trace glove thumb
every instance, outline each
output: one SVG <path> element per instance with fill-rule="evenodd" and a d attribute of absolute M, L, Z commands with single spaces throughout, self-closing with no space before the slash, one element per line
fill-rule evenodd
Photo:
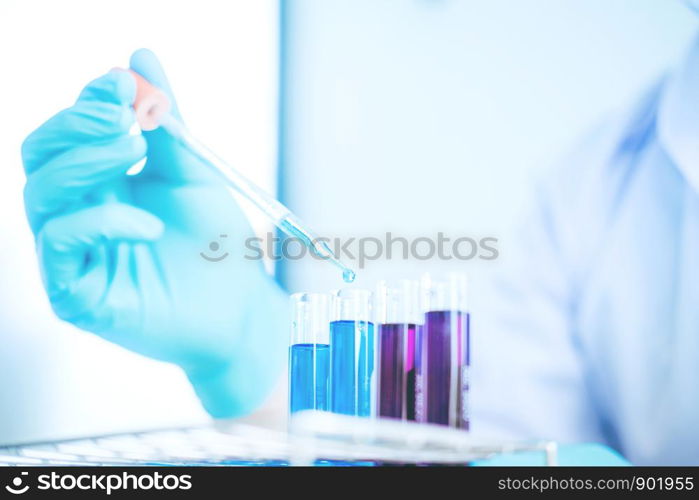
<path fill-rule="evenodd" d="M 134 71 L 142 76 L 149 82 L 163 91 L 168 97 L 172 105 L 171 113 L 177 118 L 181 120 L 181 116 L 172 92 L 171 87 L 163 69 L 158 59 L 154 53 L 148 49 L 143 48 L 138 50 L 133 53 L 130 59 L 130 68 Z"/>

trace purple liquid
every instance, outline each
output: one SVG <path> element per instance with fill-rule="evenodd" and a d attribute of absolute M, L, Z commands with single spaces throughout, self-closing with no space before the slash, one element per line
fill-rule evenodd
<path fill-rule="evenodd" d="M 413 324 L 380 324 L 379 333 L 378 353 L 379 359 L 378 416 L 383 417 L 402 419 L 415 420 L 415 346 L 416 332 L 419 327 Z"/>
<path fill-rule="evenodd" d="M 469 425 L 468 390 L 468 367 L 470 363 L 469 334 L 469 313 L 457 311 L 432 311 L 425 314 L 425 324 L 418 347 L 416 402 L 417 421 L 446 425 L 468 429 Z"/>

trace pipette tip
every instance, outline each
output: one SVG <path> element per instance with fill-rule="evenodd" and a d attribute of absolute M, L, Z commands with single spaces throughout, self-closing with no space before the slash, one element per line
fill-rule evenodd
<path fill-rule="evenodd" d="M 347 283 L 351 283 L 355 280 L 356 276 L 356 274 L 353 270 L 349 269 L 344 269 L 343 272 L 342 277 L 343 275 L 343 280 Z"/>

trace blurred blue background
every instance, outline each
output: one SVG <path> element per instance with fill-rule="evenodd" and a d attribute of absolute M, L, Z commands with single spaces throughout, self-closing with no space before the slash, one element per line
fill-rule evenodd
<path fill-rule="evenodd" d="M 508 230 L 526 202 L 531 183 L 608 114 L 631 103 L 685 52 L 697 26 L 696 15 L 680 0 L 383 0 L 305 0 L 285 2 L 283 143 L 283 195 L 290 205 L 325 235 L 346 237 L 379 236 L 387 231 L 407 237 L 433 236 L 440 230 L 453 237 L 465 235 L 500 237 L 501 260 L 493 262 L 388 261 L 369 262 L 357 283 L 370 286 L 379 278 L 426 271 L 464 270 L 473 274 L 491 271 L 508 257 Z M 334 270 L 311 259 L 287 265 L 286 283 L 293 289 L 324 289 L 338 285 Z"/>
<path fill-rule="evenodd" d="M 280 190 L 284 200 L 320 233 L 329 236 L 374 236 L 389 231 L 401 236 L 470 235 L 499 237 L 502 258 L 507 258 L 508 230 L 523 205 L 533 180 L 606 114 L 626 105 L 679 59 L 696 31 L 697 19 L 679 0 L 325 0 L 107 2 L 111 7 L 87 1 L 5 1 L 0 7 L 0 41 L 6 77 L 0 80 L 0 210 L 0 443 L 118 431 L 207 419 L 179 370 L 133 354 L 54 319 L 42 289 L 31 236 L 22 204 L 23 175 L 19 152 L 22 138 L 57 110 L 71 104 L 86 81 L 126 61 L 132 49 L 145 45 L 158 53 L 169 74 L 184 115 L 195 134 L 270 191 Z M 477 273 L 493 271 L 500 263 L 392 261 L 370 262 L 357 282 L 370 287 L 380 278 L 456 268 Z M 290 290 L 326 290 L 339 285 L 336 273 L 318 261 L 285 262 L 278 271 Z M 254 226 L 260 234 L 270 229 L 258 215 Z"/>

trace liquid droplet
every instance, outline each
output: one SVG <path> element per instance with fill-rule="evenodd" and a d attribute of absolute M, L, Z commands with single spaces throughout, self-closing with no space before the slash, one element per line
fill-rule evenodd
<path fill-rule="evenodd" d="M 351 283 L 355 280 L 356 276 L 355 272 L 350 269 L 345 269 L 343 272 L 343 280 L 347 283 Z"/>

